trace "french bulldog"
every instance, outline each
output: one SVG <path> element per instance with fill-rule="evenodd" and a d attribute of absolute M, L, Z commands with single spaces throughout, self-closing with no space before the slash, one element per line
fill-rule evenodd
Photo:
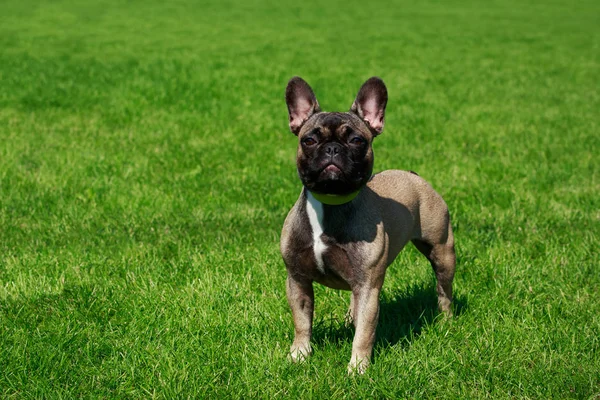
<path fill-rule="evenodd" d="M 287 83 L 286 94 L 290 129 L 300 139 L 297 151 L 297 170 L 304 189 L 285 220 L 281 236 L 280 249 L 287 271 L 286 291 L 294 322 L 295 334 L 289 356 L 295 362 L 303 360 L 312 353 L 311 340 L 314 305 L 313 281 L 334 288 L 352 291 L 348 316 L 355 328 L 351 357 L 348 366 L 348 373 L 364 373 L 370 363 L 379 312 L 379 297 L 387 268 L 409 241 L 428 259 L 436 275 L 439 310 L 451 316 L 452 285 L 455 269 L 454 239 L 447 205 L 439 194 L 423 179 L 411 171 L 389 170 L 373 175 L 373 139 L 382 132 L 388 95 L 384 82 L 376 77 L 369 78 L 362 86 L 349 112 L 322 112 L 311 87 L 300 77 L 294 77 Z"/>

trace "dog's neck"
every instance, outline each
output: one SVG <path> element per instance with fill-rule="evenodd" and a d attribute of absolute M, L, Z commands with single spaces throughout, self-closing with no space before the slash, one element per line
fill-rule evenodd
<path fill-rule="evenodd" d="M 323 204 L 330 205 L 340 205 L 345 204 L 350 202 L 360 193 L 361 189 L 346 195 L 321 194 L 315 192 L 309 191 L 310 194 L 318 201 Z"/>

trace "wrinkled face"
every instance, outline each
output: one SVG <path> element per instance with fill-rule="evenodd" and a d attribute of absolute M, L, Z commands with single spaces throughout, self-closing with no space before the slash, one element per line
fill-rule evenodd
<path fill-rule="evenodd" d="M 297 154 L 297 166 L 300 179 L 308 190 L 324 194 L 346 195 L 359 189 L 366 184 L 371 176 L 373 165 L 373 155 L 371 145 L 373 136 L 369 128 L 362 119 L 353 113 L 322 113 L 313 114 L 304 124 L 299 133 L 299 144 Z"/>
<path fill-rule="evenodd" d="M 373 166 L 372 141 L 374 137 L 382 132 L 384 124 L 384 115 L 387 102 L 387 90 L 382 80 L 373 76 L 362 85 L 351 107 L 349 112 L 321 112 L 318 101 L 309 85 L 301 77 L 294 77 L 288 83 L 286 90 L 286 101 L 288 109 L 290 130 L 299 137 L 299 145 L 297 153 L 297 167 L 300 178 L 307 189 L 320 194 L 346 195 L 358 190 L 367 183 L 371 176 Z"/>

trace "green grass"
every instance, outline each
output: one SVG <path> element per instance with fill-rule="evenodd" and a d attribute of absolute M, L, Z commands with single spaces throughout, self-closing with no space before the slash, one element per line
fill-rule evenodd
<path fill-rule="evenodd" d="M 294 2 L 89 2 L 6 0 L 0 6 L 0 398 L 216 398 L 586 398 L 600 397 L 600 161 L 600 3 L 594 1 L 571 3 L 554 1 Z M 439 318 L 435 309 L 434 277 L 427 263 L 412 246 L 403 251 L 386 276 L 373 366 L 364 377 L 346 377 L 353 332 L 342 325 L 349 294 L 316 286 L 315 355 L 304 365 L 292 365 L 285 360 L 294 329 L 285 296 L 285 270 L 278 251 L 279 231 L 301 188 L 294 166 L 295 138 L 288 130 L 283 93 L 289 77 L 300 74 L 312 85 L 324 110 L 347 110 L 362 82 L 374 74 L 383 78 L 390 92 L 385 132 L 375 142 L 375 169 L 413 169 L 433 184 L 450 206 L 457 242 L 458 264 L 455 286 L 457 316 L 451 322 Z"/>

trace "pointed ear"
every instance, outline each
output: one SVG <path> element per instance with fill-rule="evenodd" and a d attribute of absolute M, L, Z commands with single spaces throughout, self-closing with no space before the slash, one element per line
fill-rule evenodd
<path fill-rule="evenodd" d="M 350 110 L 355 113 L 367 123 L 376 135 L 382 132 L 384 124 L 384 117 L 388 96 L 386 87 L 383 81 L 377 77 L 372 77 L 365 82 L 360 89 L 358 94 Z"/>
<path fill-rule="evenodd" d="M 289 81 L 286 90 L 286 99 L 289 115 L 289 123 L 290 129 L 294 134 L 298 135 L 300 129 L 306 120 L 312 115 L 317 112 L 320 112 L 320 108 L 317 100 L 310 86 L 301 78 L 296 76 Z"/>

